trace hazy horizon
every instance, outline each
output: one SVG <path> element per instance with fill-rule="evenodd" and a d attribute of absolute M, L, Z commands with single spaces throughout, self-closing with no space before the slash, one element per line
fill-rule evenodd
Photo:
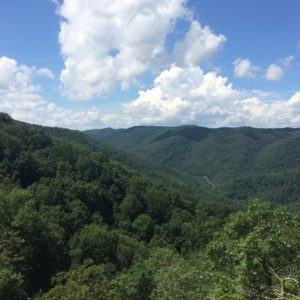
<path fill-rule="evenodd" d="M 297 14 L 300 8 L 300 1 L 292 0 L 284 4 L 279 0 L 230 1 L 178 0 L 163 1 L 151 0 L 115 0 L 107 1 L 53 0 L 33 1 L 4 0 L 0 14 L 0 110 L 8 113 L 18 120 L 49 126 L 57 126 L 81 130 L 95 128 L 126 128 L 138 125 L 175 126 L 190 124 L 213 128 L 249 126 L 259 128 L 300 127 L 300 36 L 298 32 L 300 21 Z"/>

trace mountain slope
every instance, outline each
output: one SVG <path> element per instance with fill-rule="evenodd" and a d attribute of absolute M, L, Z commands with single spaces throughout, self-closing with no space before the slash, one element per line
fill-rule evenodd
<path fill-rule="evenodd" d="M 139 261 L 144 261 L 155 247 L 187 254 L 203 249 L 213 237 L 213 233 L 221 229 L 228 216 L 237 208 L 224 204 L 209 202 L 205 199 L 196 201 L 184 194 L 166 187 L 162 182 L 154 181 L 118 162 L 111 160 L 98 150 L 94 151 L 62 139 L 54 138 L 47 133 L 50 129 L 15 121 L 5 114 L 0 114 L 0 299 L 52 299 L 69 298 L 69 290 L 65 290 L 66 297 L 61 294 L 65 281 L 64 276 L 72 275 L 78 269 L 78 276 L 87 277 L 75 286 L 80 287 L 84 283 L 88 284 L 73 299 L 121 299 L 84 294 L 90 291 L 91 280 L 101 285 L 101 279 L 111 283 Z M 50 288 L 58 288 L 53 296 L 43 296 Z M 100 288 L 94 293 L 99 294 L 108 293 L 108 287 Z M 74 132 L 60 132 L 70 136 L 77 136 Z M 93 273 L 87 274 L 87 269 Z"/>
<path fill-rule="evenodd" d="M 215 199 L 218 198 L 211 190 L 206 187 L 210 187 L 204 180 L 200 178 L 200 185 L 199 182 L 199 178 L 188 175 L 189 179 L 187 183 L 186 180 L 187 175 L 182 179 L 181 173 L 173 169 L 171 174 L 168 169 L 165 169 L 159 164 L 154 161 L 145 160 L 129 153 L 124 150 L 117 149 L 112 147 L 107 144 L 93 138 L 81 131 L 55 127 L 49 127 L 37 125 L 29 125 L 35 128 L 41 129 L 52 137 L 59 140 L 72 142 L 72 143 L 80 146 L 87 150 L 97 152 L 102 152 L 113 160 L 121 163 L 131 168 L 148 176 L 153 179 L 161 181 L 165 184 L 179 191 L 183 191 L 198 199 L 202 197 Z M 109 135 L 111 130 L 115 131 L 116 130 L 108 128 L 102 133 Z M 193 188 L 191 188 L 190 182 L 193 182 Z"/>
<path fill-rule="evenodd" d="M 0 299 L 14 300 L 99 299 L 230 299 L 244 299 L 247 293 L 251 299 L 261 295 L 274 299 L 282 296 L 282 291 L 294 298 L 299 298 L 298 282 L 300 277 L 298 259 L 300 246 L 299 217 L 294 217 L 282 208 L 273 208 L 261 201 L 250 201 L 247 211 L 236 212 L 236 207 L 203 199 L 196 201 L 115 161 L 111 160 L 97 149 L 91 150 L 80 133 L 53 129 L 60 138 L 55 138 L 47 133 L 52 130 L 12 120 L 9 116 L 0 113 Z M 291 282 L 282 288 L 282 283 L 292 278 Z M 62 135 L 74 141 L 66 141 Z M 212 185 L 210 178 L 205 180 Z"/>
<path fill-rule="evenodd" d="M 175 170 L 187 184 L 195 185 L 197 179 L 199 184 L 209 183 L 214 191 L 228 198 L 239 200 L 256 197 L 263 198 L 278 203 L 286 203 L 288 197 L 290 202 L 296 202 L 300 197 L 300 189 L 297 183 L 300 176 L 300 129 L 285 128 L 281 129 L 258 129 L 249 127 L 212 129 L 195 126 L 167 127 L 151 127 L 140 126 L 132 128 L 119 130 L 106 129 L 85 131 L 88 135 L 119 150 L 124 150 L 131 154 L 150 162 L 154 162 L 171 173 Z"/>

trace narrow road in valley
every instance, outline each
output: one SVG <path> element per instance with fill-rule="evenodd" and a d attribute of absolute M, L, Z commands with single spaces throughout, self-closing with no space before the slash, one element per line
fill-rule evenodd
<path fill-rule="evenodd" d="M 210 185 L 212 189 L 215 189 L 215 185 L 207 176 L 203 176 L 204 180 Z"/>

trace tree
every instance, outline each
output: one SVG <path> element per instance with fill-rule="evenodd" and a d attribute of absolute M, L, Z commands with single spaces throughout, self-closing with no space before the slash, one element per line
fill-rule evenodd
<path fill-rule="evenodd" d="M 299 272 L 300 264 L 298 260 L 300 253 L 300 223 L 298 218 L 292 217 L 284 208 L 272 208 L 266 203 L 257 200 L 249 203 L 248 211 L 236 213 L 225 226 L 224 231 L 208 246 L 208 253 L 214 264 L 214 271 L 216 271 L 220 280 L 218 289 L 223 293 L 228 289 L 222 280 L 227 276 L 234 285 L 229 289 L 232 295 L 232 287 L 236 293 L 251 299 L 258 296 L 275 298 L 279 286 L 281 286 L 281 294 L 286 295 L 296 293 L 299 297 L 300 295 L 295 282 L 299 279 Z M 292 271 L 290 277 L 294 278 L 294 281 L 290 281 L 288 285 L 283 286 L 279 278 L 284 278 Z"/>
<path fill-rule="evenodd" d="M 83 264 L 67 272 L 60 273 L 55 276 L 52 281 L 53 287 L 50 291 L 46 293 L 42 296 L 37 298 L 37 300 L 55 300 L 59 299 L 70 300 L 107 300 L 111 299 L 111 279 L 109 276 L 109 274 L 103 265 L 95 265 L 92 260 L 86 260 Z"/>
<path fill-rule="evenodd" d="M 28 250 L 26 247 L 25 241 L 21 238 L 20 238 L 16 232 L 6 229 L 1 228 L 0 233 L 0 299 L 8 299 L 15 300 L 26 299 L 26 277 L 29 266 L 28 261 L 25 259 L 28 258 Z"/>
<path fill-rule="evenodd" d="M 149 242 L 153 235 L 155 223 L 150 216 L 149 216 L 145 214 L 140 214 L 134 221 L 132 226 L 133 230 L 138 238 L 147 242 Z"/>
<path fill-rule="evenodd" d="M 59 224 L 60 211 L 54 207 L 41 207 L 40 211 L 36 211 L 36 204 L 33 200 L 29 200 L 18 211 L 14 218 L 12 225 L 13 229 L 18 232 L 20 237 L 25 241 L 24 246 L 28 251 L 27 257 L 26 257 L 28 265 L 27 271 L 28 275 L 27 278 L 29 282 L 30 292 L 35 292 L 40 289 L 45 290 L 49 288 L 51 277 L 68 263 L 66 258 L 63 239 L 64 235 L 64 230 Z"/>
<path fill-rule="evenodd" d="M 74 264 L 82 264 L 85 259 L 91 259 L 97 264 L 102 264 L 110 262 L 115 264 L 116 258 L 116 252 L 117 240 L 115 236 L 103 225 L 94 224 L 90 224 L 85 226 L 82 230 L 73 237 L 70 244 L 70 255 Z"/>
<path fill-rule="evenodd" d="M 25 284 L 24 283 L 24 278 L 21 273 L 16 273 L 9 269 L 5 268 L 1 268 L 0 271 L 0 299 L 19 300 L 23 300 L 28 299 L 26 293 L 24 289 Z"/>
<path fill-rule="evenodd" d="M 0 125 L 1 123 L 6 124 L 10 124 L 14 121 L 13 120 L 7 113 L 0 113 Z"/>

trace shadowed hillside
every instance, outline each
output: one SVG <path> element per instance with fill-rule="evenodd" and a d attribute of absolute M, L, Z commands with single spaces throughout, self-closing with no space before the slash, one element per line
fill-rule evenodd
<path fill-rule="evenodd" d="M 186 183 L 194 187 L 197 178 L 199 186 L 210 183 L 210 187 L 217 194 L 235 200 L 242 200 L 255 197 L 267 199 L 275 203 L 284 203 L 296 201 L 300 198 L 300 188 L 297 183 L 300 177 L 300 130 L 288 128 L 278 129 L 258 129 L 249 127 L 212 129 L 195 126 L 167 127 L 152 127 L 140 126 L 127 129 L 110 130 L 90 130 L 85 132 L 97 140 L 142 159 L 160 165 L 162 169 L 167 170 L 171 173 L 177 172 Z"/>

